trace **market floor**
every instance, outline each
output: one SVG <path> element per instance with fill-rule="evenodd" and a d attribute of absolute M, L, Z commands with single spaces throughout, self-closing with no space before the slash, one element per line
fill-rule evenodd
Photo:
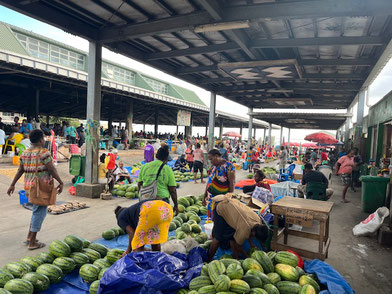
<path fill-rule="evenodd" d="M 379 246 L 375 237 L 353 237 L 352 232 L 352 227 L 368 216 L 361 211 L 360 192 L 348 192 L 348 198 L 351 202 L 347 204 L 341 204 L 340 199 L 342 187 L 338 178 L 334 177 L 332 186 L 335 192 L 331 199 L 334 203 L 331 217 L 330 234 L 332 240 L 329 252 L 329 256 L 326 261 L 344 276 L 357 293 L 365 294 L 372 293 L 391 293 L 392 283 L 392 249 Z M 58 170 L 66 185 L 64 191 L 57 200 L 63 201 L 76 200 L 87 202 L 90 208 L 61 215 L 48 215 L 44 223 L 42 231 L 39 235 L 39 240 L 48 244 L 55 239 L 62 239 L 69 234 L 75 234 L 93 240 L 99 239 L 103 230 L 116 226 L 113 210 L 117 205 L 128 206 L 137 201 L 117 198 L 109 201 L 104 201 L 97 199 L 88 199 L 67 195 L 72 176 L 68 175 L 68 163 L 62 161 L 58 166 Z M 15 261 L 25 256 L 36 254 L 40 251 L 30 252 L 22 243 L 26 235 L 31 215 L 31 212 L 20 206 L 17 193 L 10 198 L 6 193 L 16 168 L 8 165 L 0 165 L 0 268 L 8 262 Z M 192 194 L 198 195 L 204 192 L 205 185 L 190 183 L 182 183 L 178 191 L 179 197 Z M 142 152 L 120 153 L 120 158 L 124 161 L 126 166 L 141 160 Z M 292 245 L 311 247 L 316 245 L 312 243 L 298 239 L 292 239 L 293 243 L 289 240 Z M 236 181 L 245 179 L 247 172 L 237 170 Z M 23 189 L 22 183 L 16 186 L 16 191 Z M 47 247 L 40 250 L 47 251 Z"/>

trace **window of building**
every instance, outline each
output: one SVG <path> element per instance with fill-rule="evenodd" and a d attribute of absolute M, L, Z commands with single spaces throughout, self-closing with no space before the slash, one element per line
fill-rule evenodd
<path fill-rule="evenodd" d="M 33 38 L 17 33 L 16 35 L 18 39 L 22 44 L 28 51 L 32 56 L 38 58 L 48 60 L 49 58 L 49 44 L 46 42 Z"/>
<path fill-rule="evenodd" d="M 110 78 L 117 81 L 133 85 L 135 85 L 135 73 L 113 65 L 105 63 L 103 63 L 102 66 L 102 71 Z"/>
<path fill-rule="evenodd" d="M 166 94 L 167 96 L 168 92 L 168 85 L 164 83 L 158 81 L 147 77 L 144 77 L 146 81 L 154 90 L 155 91 L 159 93 Z"/>
<path fill-rule="evenodd" d="M 2 116 L 7 116 L 10 117 L 15 115 L 11 112 L 2 112 Z"/>

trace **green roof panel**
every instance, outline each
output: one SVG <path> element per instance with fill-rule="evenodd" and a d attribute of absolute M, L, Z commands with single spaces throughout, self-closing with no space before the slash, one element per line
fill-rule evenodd
<path fill-rule="evenodd" d="M 15 54 L 29 55 L 23 46 L 16 38 L 10 28 L 5 24 L 0 22 L 0 48 L 7 51 L 17 53 Z"/>

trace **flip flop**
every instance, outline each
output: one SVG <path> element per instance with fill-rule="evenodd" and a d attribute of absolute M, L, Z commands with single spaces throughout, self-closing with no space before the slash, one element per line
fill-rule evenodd
<path fill-rule="evenodd" d="M 39 242 L 35 243 L 38 244 L 34 247 L 28 247 L 28 250 L 34 250 L 42 248 L 46 246 L 46 244 L 44 243 Z"/>
<path fill-rule="evenodd" d="M 348 200 L 341 200 L 342 203 L 350 203 L 350 201 Z"/>
<path fill-rule="evenodd" d="M 27 240 L 22 243 L 27 246 L 28 244 L 29 246 L 30 241 Z M 37 243 L 39 240 L 36 240 Z"/>

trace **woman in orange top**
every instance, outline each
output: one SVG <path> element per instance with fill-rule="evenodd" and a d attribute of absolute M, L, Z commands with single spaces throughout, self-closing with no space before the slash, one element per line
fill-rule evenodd
<path fill-rule="evenodd" d="M 185 158 L 190 169 L 192 172 L 193 167 L 194 159 L 192 147 L 191 145 L 188 145 L 188 147 L 185 151 L 186 158 Z"/>

